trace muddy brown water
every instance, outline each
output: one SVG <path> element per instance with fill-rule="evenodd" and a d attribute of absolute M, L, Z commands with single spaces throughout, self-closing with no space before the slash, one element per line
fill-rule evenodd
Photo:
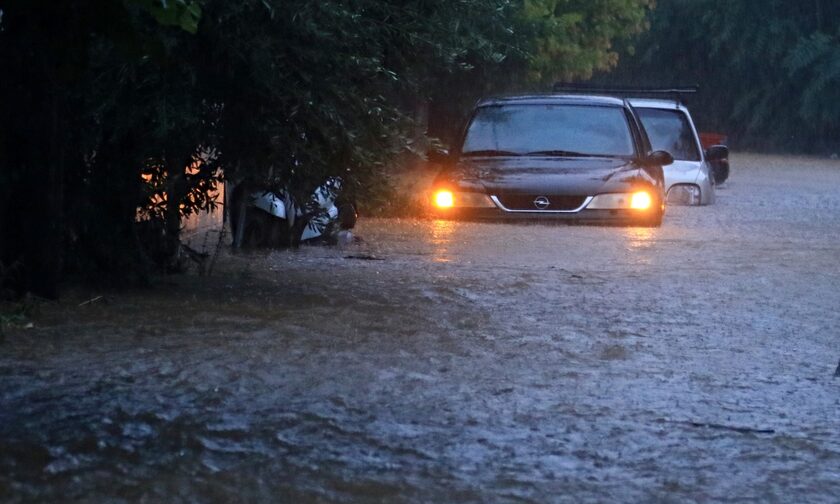
<path fill-rule="evenodd" d="M 712 208 L 670 208 L 661 229 L 462 223 L 426 220 L 369 219 L 360 221 L 358 233 L 365 241 L 342 250 L 318 247 L 223 257 L 213 278 L 186 276 L 162 279 L 153 290 L 125 292 L 69 292 L 59 304 L 42 306 L 33 328 L 10 330 L 0 348 L 0 501 L 315 501 L 362 502 L 733 501 L 836 502 L 840 489 L 840 378 L 832 377 L 840 356 L 840 162 L 741 154 L 733 158 L 733 174 Z M 83 307 L 77 304 L 99 294 L 105 298 Z"/>

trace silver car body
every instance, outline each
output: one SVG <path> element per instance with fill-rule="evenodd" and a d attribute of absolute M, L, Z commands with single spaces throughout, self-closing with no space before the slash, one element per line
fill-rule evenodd
<path fill-rule="evenodd" d="M 340 211 L 336 205 L 336 201 L 341 191 L 343 181 L 338 177 L 330 177 L 314 191 L 307 202 L 299 204 L 289 191 L 281 190 L 274 192 L 267 190 L 258 190 L 245 195 L 238 203 L 230 202 L 231 206 L 242 206 L 236 214 L 231 214 L 231 220 L 236 215 L 236 221 L 231 223 L 234 230 L 233 243 L 235 248 L 241 247 L 245 239 L 249 216 L 248 208 L 260 210 L 260 215 L 264 212 L 280 221 L 284 221 L 287 227 L 292 228 L 297 220 L 303 218 L 308 219 L 299 238 L 301 242 L 324 236 L 333 224 L 338 224 Z M 237 187 L 229 181 L 226 193 L 234 195 Z"/>
<path fill-rule="evenodd" d="M 300 207 L 289 194 L 284 191 L 277 193 L 269 191 L 259 191 L 251 194 L 252 206 L 262 210 L 275 217 L 286 220 L 292 227 L 296 218 L 300 218 L 306 213 L 313 215 L 303 230 L 300 239 L 304 241 L 320 237 L 326 229 L 328 224 L 338 219 L 339 211 L 335 204 L 336 199 L 341 189 L 341 180 L 337 178 L 331 178 L 323 185 L 317 188 L 311 198 L 310 205 L 306 207 Z"/>
<path fill-rule="evenodd" d="M 632 106 L 637 110 L 652 109 L 673 111 L 684 115 L 691 128 L 691 132 L 700 157 L 700 161 L 680 159 L 675 155 L 674 163 L 663 168 L 664 174 L 666 201 L 671 204 L 692 204 L 707 205 L 715 202 L 715 185 L 711 166 L 706 157 L 700 141 L 699 136 L 689 111 L 685 106 L 674 100 L 633 98 L 629 100 Z M 691 188 L 692 191 L 699 190 L 699 198 L 690 198 L 686 201 L 684 188 Z M 654 150 L 661 149 L 661 146 L 652 145 Z"/>

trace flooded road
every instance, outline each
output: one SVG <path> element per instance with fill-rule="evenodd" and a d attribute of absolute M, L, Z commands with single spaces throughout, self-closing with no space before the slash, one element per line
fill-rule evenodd
<path fill-rule="evenodd" d="M 733 157 L 733 174 L 712 208 L 670 208 L 661 229 L 465 223 L 426 220 L 362 219 L 357 230 L 364 242 L 345 249 L 317 248 L 223 257 L 214 276 L 164 278 L 155 290 L 123 293 L 73 292 L 57 305 L 44 305 L 33 329 L 11 331 L 0 346 L 0 501 L 169 501 L 246 500 L 341 502 L 486 502 L 723 501 L 836 502 L 840 487 L 840 379 L 832 376 L 840 358 L 840 162 L 740 154 Z M 105 300 L 80 307 L 79 302 L 103 293 Z"/>

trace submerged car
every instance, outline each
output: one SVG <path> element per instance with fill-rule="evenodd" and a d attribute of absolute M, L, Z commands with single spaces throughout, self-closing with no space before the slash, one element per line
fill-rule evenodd
<path fill-rule="evenodd" d="M 628 101 L 611 97 L 554 94 L 507 97 L 485 100 L 478 104 L 458 144 L 451 153 L 430 152 L 430 160 L 442 164 L 442 169 L 433 186 L 432 207 L 437 217 L 476 219 L 549 219 L 625 225 L 660 226 L 665 209 L 663 168 L 674 160 L 667 151 L 654 151 L 637 115 Z"/>
<path fill-rule="evenodd" d="M 664 169 L 666 201 L 670 205 L 706 205 L 714 203 L 716 182 L 714 164 L 720 162 L 728 157 L 728 149 L 722 145 L 714 145 L 704 150 L 688 108 L 676 100 L 637 98 L 631 98 L 630 103 L 636 111 L 647 133 L 653 148 L 665 150 L 672 154 L 675 162 Z"/>
<path fill-rule="evenodd" d="M 355 206 L 351 203 L 340 200 L 342 181 L 340 177 L 330 177 L 310 195 L 307 201 L 299 204 L 288 190 L 271 191 L 264 189 L 256 189 L 249 183 L 240 183 L 232 188 L 231 210 L 230 214 L 234 248 L 270 247 L 287 246 L 298 243 L 318 240 L 333 243 L 341 241 L 342 233 L 346 235 L 356 224 L 357 216 Z"/>

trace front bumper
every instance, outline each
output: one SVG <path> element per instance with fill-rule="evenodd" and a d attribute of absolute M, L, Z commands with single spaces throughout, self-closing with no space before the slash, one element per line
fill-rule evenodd
<path fill-rule="evenodd" d="M 440 209 L 435 208 L 433 212 L 433 217 L 443 219 L 481 221 L 522 221 L 559 222 L 606 225 L 627 226 L 658 226 L 661 222 L 663 211 L 656 209 L 643 211 L 635 210 L 600 210 L 584 209 L 574 212 L 519 211 L 514 212 L 502 210 L 498 208 L 462 208 Z"/>

